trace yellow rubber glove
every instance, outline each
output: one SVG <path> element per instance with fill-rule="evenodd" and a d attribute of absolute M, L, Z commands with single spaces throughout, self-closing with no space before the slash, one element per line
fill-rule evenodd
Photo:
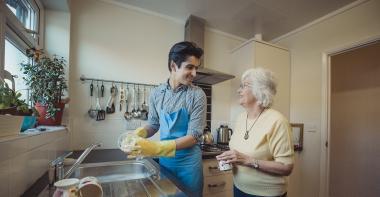
<path fill-rule="evenodd" d="M 134 135 L 135 134 L 140 137 L 145 138 L 147 138 L 148 132 L 144 127 L 140 127 L 138 128 L 134 131 Z"/>
<path fill-rule="evenodd" d="M 175 140 L 159 141 L 153 141 L 142 138 L 140 138 L 136 143 L 136 150 L 132 152 L 132 155 L 137 155 L 138 153 L 142 155 L 143 156 L 156 156 L 167 157 L 171 157 L 175 156 L 176 149 L 176 145 Z"/>

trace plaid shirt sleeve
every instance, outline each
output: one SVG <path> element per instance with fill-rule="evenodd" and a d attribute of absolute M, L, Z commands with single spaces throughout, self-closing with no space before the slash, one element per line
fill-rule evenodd
<path fill-rule="evenodd" d="M 206 125 L 206 111 L 207 103 L 206 96 L 202 89 L 198 88 L 197 88 L 194 93 L 193 101 L 192 105 L 192 109 L 189 113 L 189 124 L 188 131 L 187 133 L 191 135 L 199 142 L 200 142 L 200 138 Z"/>
<path fill-rule="evenodd" d="M 155 88 L 151 93 L 149 99 L 149 105 L 148 122 L 149 126 L 153 129 L 157 131 L 158 131 L 159 127 L 160 127 L 159 120 L 159 116 L 156 106 L 157 108 L 157 96 L 158 88 Z"/>

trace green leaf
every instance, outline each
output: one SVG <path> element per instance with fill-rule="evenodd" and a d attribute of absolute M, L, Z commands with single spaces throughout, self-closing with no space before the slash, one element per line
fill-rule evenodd
<path fill-rule="evenodd" d="M 47 113 L 46 117 L 54 117 L 54 116 L 58 109 L 54 105 L 60 100 L 62 96 L 62 92 L 67 89 L 67 84 L 66 82 L 64 69 L 66 66 L 66 61 L 61 57 L 55 56 L 52 58 L 45 56 L 47 55 L 42 54 L 39 60 L 31 61 L 28 63 L 24 63 L 20 64 L 22 67 L 23 73 L 27 76 L 24 79 L 31 90 L 31 98 L 34 102 L 38 102 L 42 104 L 42 105 L 47 104 Z M 30 56 L 34 58 L 34 55 Z"/>

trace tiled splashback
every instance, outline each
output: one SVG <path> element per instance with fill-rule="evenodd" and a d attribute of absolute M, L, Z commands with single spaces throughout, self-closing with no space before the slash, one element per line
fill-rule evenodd
<path fill-rule="evenodd" d="M 205 92 L 207 99 L 207 106 L 206 121 L 207 127 L 208 125 L 210 129 L 211 127 L 211 119 L 212 105 L 211 101 L 212 103 L 212 86 L 207 85 L 195 84 L 200 87 L 201 87 L 204 92 Z"/>

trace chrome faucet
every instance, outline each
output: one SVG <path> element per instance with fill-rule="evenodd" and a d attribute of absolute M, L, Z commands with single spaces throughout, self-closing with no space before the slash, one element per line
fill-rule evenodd
<path fill-rule="evenodd" d="M 63 164 L 64 159 L 72 154 L 72 152 L 65 153 L 65 154 L 59 157 L 50 163 L 49 168 L 49 184 L 52 185 L 57 181 L 70 177 L 73 172 L 74 172 L 93 149 L 101 146 L 101 143 L 97 143 L 91 145 L 85 149 L 85 150 L 76 161 L 67 171 L 65 174 L 64 169 L 64 162 Z"/>

